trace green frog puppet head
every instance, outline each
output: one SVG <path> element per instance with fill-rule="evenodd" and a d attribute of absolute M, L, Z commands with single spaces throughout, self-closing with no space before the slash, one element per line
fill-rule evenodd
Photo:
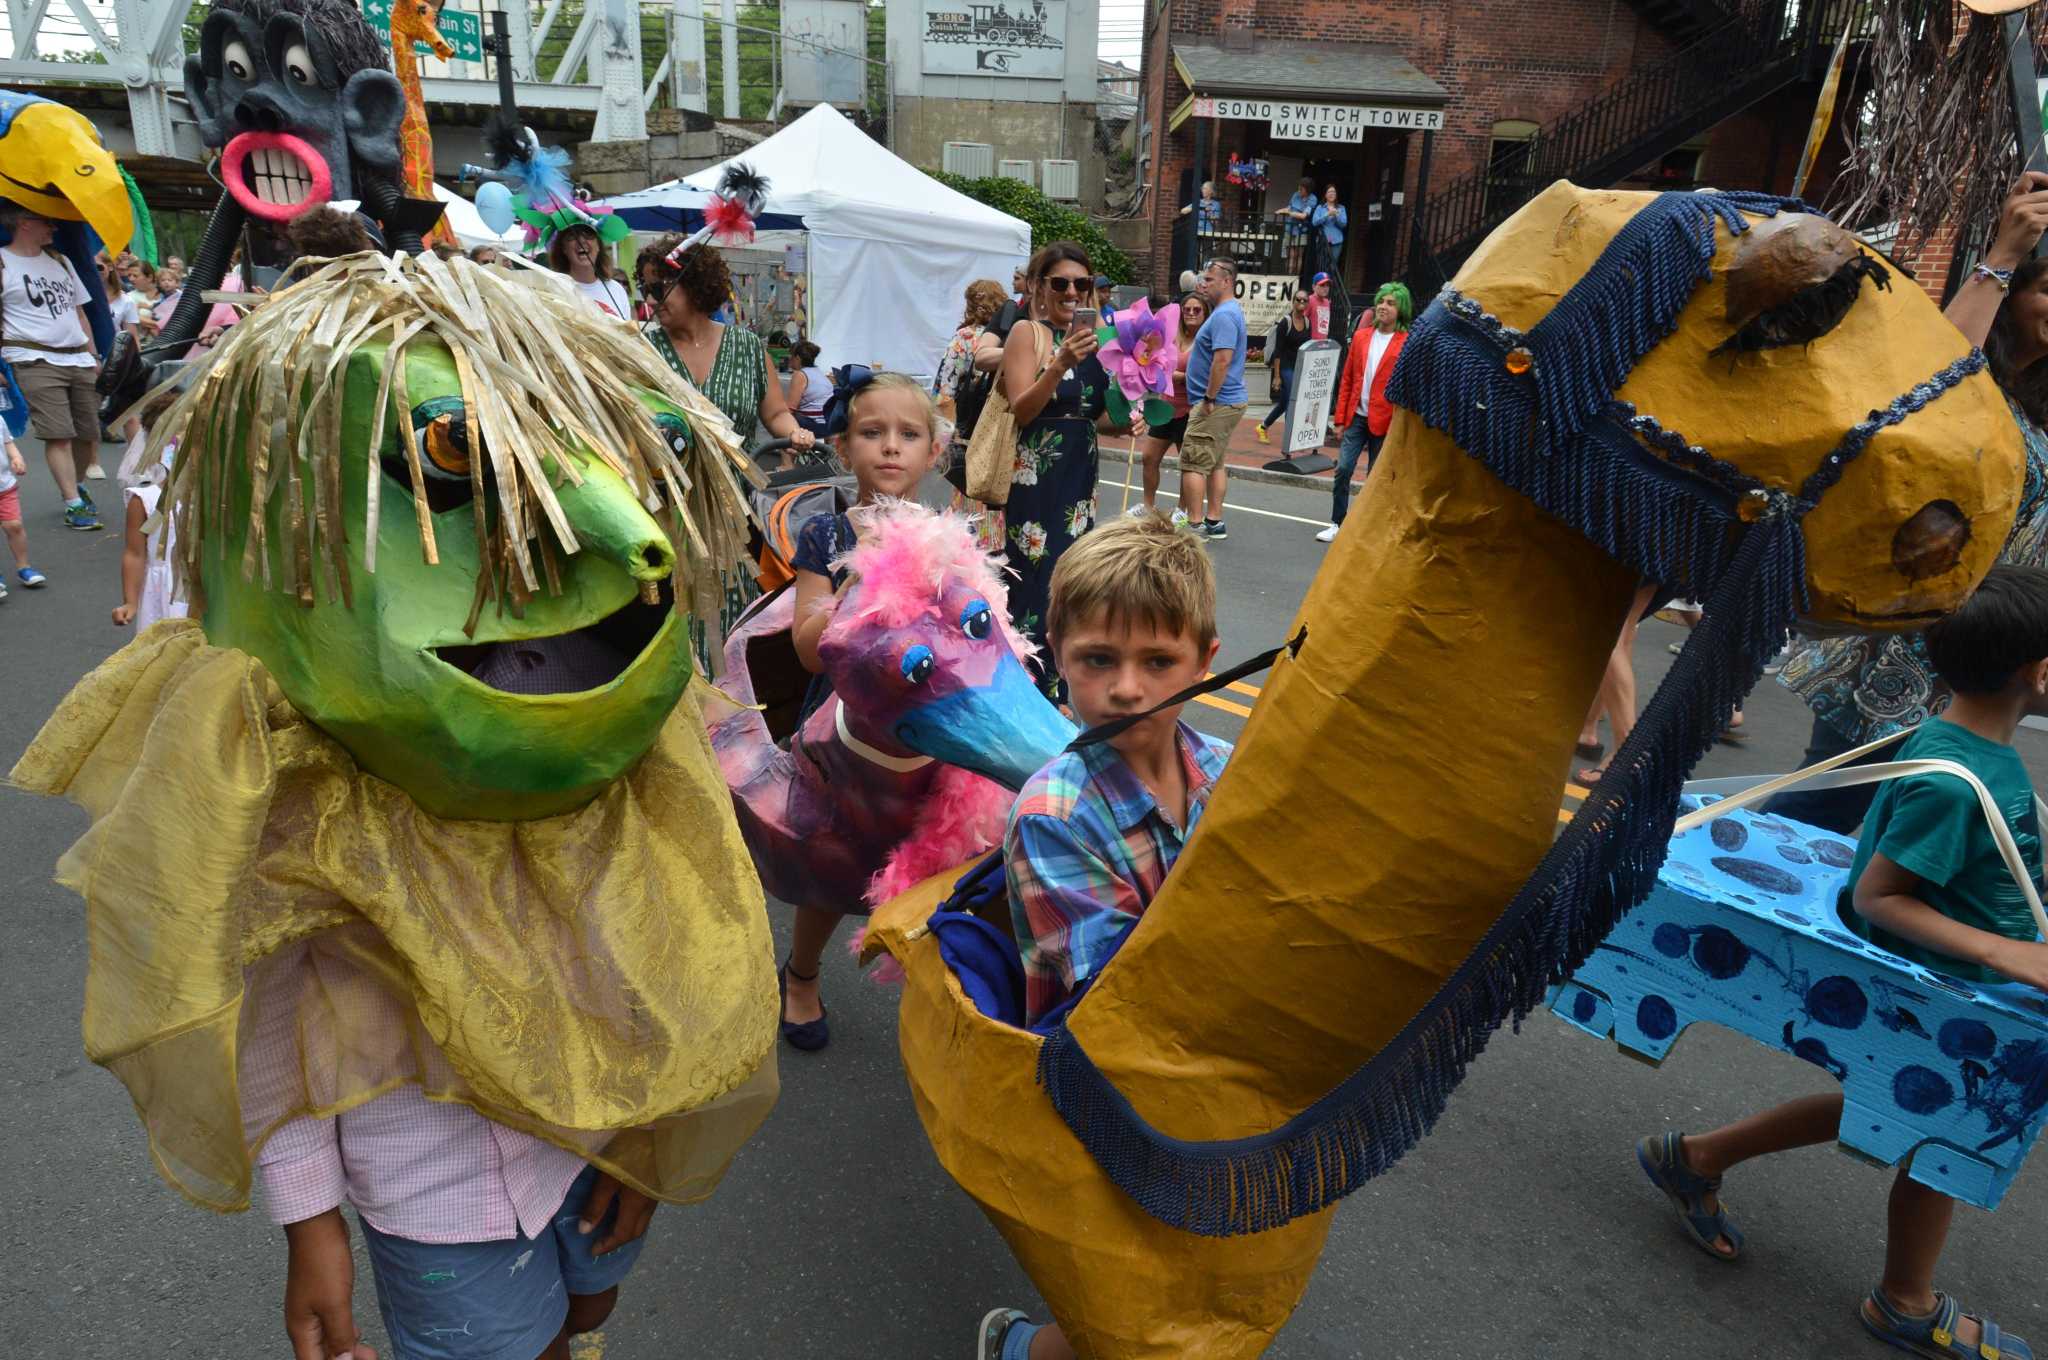
<path fill-rule="evenodd" d="M 516 821 L 579 807 L 648 750 L 690 679 L 688 611 L 716 598 L 720 570 L 738 560 L 745 512 L 729 467 L 734 437 L 720 414 L 674 378 L 632 329 L 594 312 L 550 275 L 366 253 L 337 261 L 265 302 L 231 331 L 152 432 L 152 442 L 179 441 L 172 484 L 179 565 L 210 642 L 260 658 L 293 705 L 348 750 L 363 770 L 397 785 L 435 816 Z"/>

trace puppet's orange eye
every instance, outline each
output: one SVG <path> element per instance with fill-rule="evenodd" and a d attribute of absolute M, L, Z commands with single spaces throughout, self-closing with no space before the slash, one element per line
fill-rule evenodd
<path fill-rule="evenodd" d="M 445 414 L 435 418 L 426 429 L 425 449 L 429 458 L 437 469 L 449 475 L 467 477 L 472 469 L 466 441 L 458 441 L 453 432 L 453 417 Z"/>

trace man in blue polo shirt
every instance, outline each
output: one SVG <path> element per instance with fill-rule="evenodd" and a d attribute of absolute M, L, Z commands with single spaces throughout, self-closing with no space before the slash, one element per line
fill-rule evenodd
<path fill-rule="evenodd" d="M 1181 448 L 1181 515 L 1213 541 L 1228 538 L 1222 517 L 1229 442 L 1249 403 L 1243 378 L 1248 334 L 1244 314 L 1233 294 L 1238 271 L 1234 262 L 1221 258 L 1210 261 L 1198 289 L 1210 310 L 1191 347 L 1185 375 L 1190 413 Z"/>

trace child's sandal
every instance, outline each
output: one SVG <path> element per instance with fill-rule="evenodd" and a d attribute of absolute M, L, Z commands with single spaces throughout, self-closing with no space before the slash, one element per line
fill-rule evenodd
<path fill-rule="evenodd" d="M 1879 1287 L 1872 1290 L 1865 1305 L 1858 1309 L 1859 1321 L 1872 1336 L 1890 1346 L 1928 1360 L 2033 1360 L 2033 1352 L 2024 1340 L 2007 1334 L 1989 1318 L 1973 1314 L 1983 1332 L 1976 1347 L 1966 1348 L 1956 1340 L 1954 1329 L 1963 1312 L 1952 1297 L 1937 1292 L 1934 1312 L 1919 1317 L 1899 1312 Z"/>
<path fill-rule="evenodd" d="M 1726 1206 L 1718 1201 L 1721 1179 L 1701 1177 L 1685 1165 L 1681 1149 L 1682 1133 L 1644 1136 L 1636 1145 L 1637 1161 L 1654 1186 L 1672 1202 L 1688 1239 L 1716 1260 L 1733 1261 L 1740 1256 L 1744 1240 L 1741 1232 L 1727 1215 Z M 1704 1197 L 1709 1194 L 1717 1195 L 1717 1207 L 1711 1212 L 1704 1208 Z M 1732 1247 L 1724 1253 L 1715 1244 L 1724 1235 Z"/>

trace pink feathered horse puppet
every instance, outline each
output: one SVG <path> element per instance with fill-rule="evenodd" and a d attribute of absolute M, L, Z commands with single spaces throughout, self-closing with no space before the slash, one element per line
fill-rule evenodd
<path fill-rule="evenodd" d="M 818 648 L 834 692 L 779 748 L 761 711 L 707 712 L 711 741 L 734 797 L 741 828 L 767 892 L 789 904 L 858 915 L 931 874 L 963 862 L 1000 841 L 1014 791 L 1072 740 L 1074 726 L 1042 696 L 1022 663 L 1031 648 L 1007 622 L 1005 586 L 962 518 L 893 500 L 852 511 L 860 543 L 844 561 L 852 576 Z M 737 625 L 727 643 L 721 690 L 741 705 L 757 703 L 752 666 L 793 623 L 794 591 L 784 591 Z"/>

